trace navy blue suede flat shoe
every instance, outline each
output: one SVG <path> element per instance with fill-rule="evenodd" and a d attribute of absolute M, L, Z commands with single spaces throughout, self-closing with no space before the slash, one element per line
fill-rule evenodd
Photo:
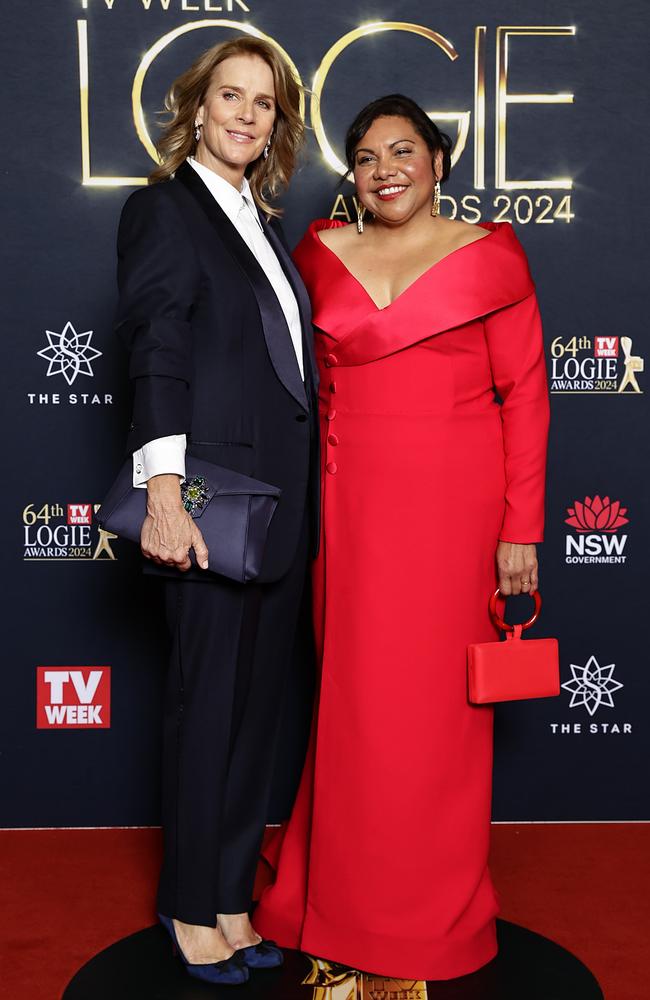
<path fill-rule="evenodd" d="M 277 967 L 283 964 L 284 957 L 282 952 L 273 941 L 267 940 L 263 940 L 259 943 L 239 950 L 236 954 L 240 955 L 248 968 L 255 969 L 270 968 Z"/>
<path fill-rule="evenodd" d="M 215 963 L 205 964 L 190 964 L 180 948 L 172 920 L 162 914 L 158 914 L 159 920 L 169 933 L 188 974 L 193 977 L 212 984 L 225 985 L 236 985 L 246 982 L 249 978 L 249 972 L 240 952 L 235 952 L 230 958 Z"/>

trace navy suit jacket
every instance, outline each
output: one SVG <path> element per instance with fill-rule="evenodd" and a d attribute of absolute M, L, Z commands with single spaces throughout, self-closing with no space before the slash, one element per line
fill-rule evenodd
<path fill-rule="evenodd" d="M 314 356 L 309 298 L 276 222 L 262 225 L 296 295 L 303 329 L 304 384 L 302 379 L 285 317 L 271 284 L 251 251 L 193 168 L 185 163 L 171 180 L 141 189 L 131 195 L 123 208 L 118 235 L 118 275 L 119 299 L 116 329 L 130 355 L 129 373 L 134 387 L 133 417 L 126 445 L 129 453 L 157 437 L 185 433 L 188 437 L 188 453 L 281 487 L 282 495 L 271 525 L 260 581 L 279 579 L 291 564 L 307 509 L 316 550 L 318 534 L 318 487 L 317 370 Z M 201 578 L 200 571 L 194 569 L 182 578 Z"/>

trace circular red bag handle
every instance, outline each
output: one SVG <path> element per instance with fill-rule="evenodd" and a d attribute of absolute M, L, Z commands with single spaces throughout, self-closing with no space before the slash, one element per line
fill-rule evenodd
<path fill-rule="evenodd" d="M 497 614 L 496 607 L 497 600 L 501 592 L 498 587 L 495 592 L 491 595 L 489 603 L 489 611 L 495 625 L 504 631 L 514 631 L 515 626 L 507 623 Z M 538 619 L 542 604 L 541 595 L 537 589 L 531 596 L 535 603 L 534 611 L 531 617 L 520 626 L 522 631 L 532 626 Z"/>

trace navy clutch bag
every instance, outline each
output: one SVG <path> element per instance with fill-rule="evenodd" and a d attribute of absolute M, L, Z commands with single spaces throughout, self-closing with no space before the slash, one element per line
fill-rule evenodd
<path fill-rule="evenodd" d="M 260 572 L 268 530 L 281 493 L 280 489 L 229 469 L 188 456 L 186 460 L 186 480 L 180 485 L 183 505 L 192 518 L 196 519 L 209 551 L 209 570 L 239 582 L 253 580 Z M 97 520 L 104 529 L 139 544 L 142 525 L 146 514 L 147 490 L 132 486 L 133 469 L 131 457 L 125 463 L 97 513 Z"/>

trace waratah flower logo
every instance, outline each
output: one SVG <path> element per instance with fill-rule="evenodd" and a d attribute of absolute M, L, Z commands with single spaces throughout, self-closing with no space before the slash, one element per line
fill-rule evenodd
<path fill-rule="evenodd" d="M 620 501 L 613 501 L 607 496 L 602 499 L 597 495 L 592 498 L 586 496 L 583 502 L 575 500 L 573 507 L 566 508 L 570 517 L 566 518 L 565 522 L 576 529 L 579 533 L 592 532 L 600 532 L 611 533 L 616 531 L 623 525 L 629 523 L 629 519 L 624 516 L 628 509 L 621 506 Z"/>

